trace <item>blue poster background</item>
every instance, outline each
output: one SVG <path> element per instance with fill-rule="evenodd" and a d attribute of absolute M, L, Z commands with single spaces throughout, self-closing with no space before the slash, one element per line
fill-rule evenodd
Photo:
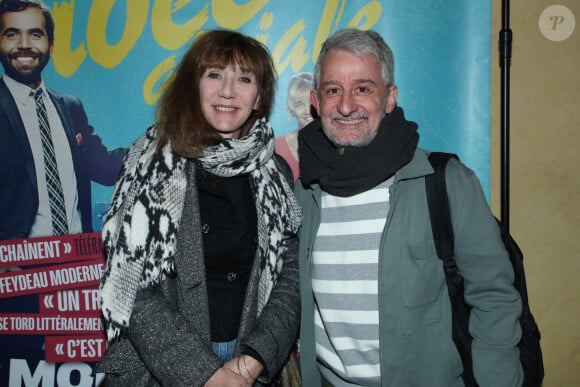
<path fill-rule="evenodd" d="M 490 70 L 490 45 L 491 3 L 487 1 L 469 2 L 444 0 L 370 1 L 366 0 L 302 1 L 166 1 L 52 1 L 57 21 L 57 41 L 53 60 L 45 71 L 45 82 L 51 87 L 77 96 L 83 101 L 89 120 L 108 147 L 127 146 L 154 121 L 154 99 L 149 94 L 158 92 L 166 73 L 150 89 L 147 84 L 159 65 L 167 67 L 177 63 L 197 31 L 214 28 L 233 28 L 264 41 L 274 54 L 279 73 L 278 92 L 271 120 L 277 136 L 295 129 L 296 124 L 285 109 L 286 90 L 290 76 L 297 72 L 311 72 L 322 40 L 337 29 L 353 26 L 379 31 L 395 53 L 395 81 L 399 88 L 399 104 L 405 111 L 407 118 L 419 123 L 420 145 L 426 148 L 452 151 L 459 154 L 463 161 L 475 170 L 482 183 L 485 193 L 489 192 Z M 112 188 L 94 185 L 93 199 L 98 211 L 109 201 Z M 82 55 L 82 61 L 73 68 L 58 63 L 79 61 Z M 133 32 L 134 44 L 126 44 L 129 29 Z"/>
<path fill-rule="evenodd" d="M 336 30 L 351 26 L 377 30 L 392 48 L 395 56 L 395 82 L 399 89 L 398 105 L 404 109 L 407 119 L 419 123 L 420 147 L 454 152 L 478 174 L 485 192 L 489 196 L 491 1 L 468 2 L 457 0 L 329 0 L 325 1 L 235 0 L 194 1 L 98 0 L 45 1 L 53 10 L 56 23 L 55 47 L 52 59 L 42 75 L 48 87 L 77 96 L 83 103 L 90 122 L 107 148 L 128 147 L 154 120 L 154 110 L 163 82 L 197 33 L 212 28 L 235 29 L 263 41 L 272 52 L 279 74 L 278 90 L 271 120 L 277 137 L 293 131 L 297 125 L 286 109 L 286 93 L 290 77 L 299 72 L 311 72 L 321 44 L 326 37 Z M 112 188 L 93 183 L 93 224 L 96 231 L 102 227 L 101 217 L 111 197 Z M 62 375 L 75 375 L 76 379 L 60 378 L 58 385 L 94 385 L 95 380 L 85 372 L 63 371 Z M 0 386 L 8 384 L 6 358 L 2 356 Z M 47 375 L 54 380 L 44 382 L 57 384 L 58 372 Z M 31 374 L 35 373 L 36 360 L 28 364 Z M 2 347 L 2 351 L 8 356 L 11 349 Z"/>

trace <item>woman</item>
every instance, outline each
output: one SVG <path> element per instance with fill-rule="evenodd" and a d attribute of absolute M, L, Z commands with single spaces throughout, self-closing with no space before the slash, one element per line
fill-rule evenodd
<path fill-rule="evenodd" d="M 157 123 L 136 140 L 125 159 L 103 229 L 104 244 L 108 258 L 100 289 L 100 299 L 106 322 L 109 346 L 96 372 L 105 372 L 107 385 L 240 386 L 269 384 L 276 379 L 294 344 L 299 322 L 299 303 L 296 252 L 296 233 L 302 217 L 290 185 L 291 173 L 280 157 L 274 157 L 274 136 L 268 120 L 275 88 L 275 69 L 267 49 L 259 42 L 236 32 L 216 30 L 202 33 L 185 54 L 157 107 Z"/>
<path fill-rule="evenodd" d="M 288 86 L 286 105 L 287 110 L 290 115 L 296 119 L 298 125 L 297 129 L 283 136 L 276 138 L 275 145 L 276 152 L 285 159 L 291 168 L 295 182 L 299 176 L 298 147 L 298 135 L 299 131 L 313 120 L 310 101 L 310 94 L 313 88 L 313 75 L 310 73 L 297 73 L 291 77 Z"/>

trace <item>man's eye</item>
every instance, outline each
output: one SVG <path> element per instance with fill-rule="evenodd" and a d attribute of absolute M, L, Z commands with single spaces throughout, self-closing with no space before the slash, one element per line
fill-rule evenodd
<path fill-rule="evenodd" d="M 40 39 L 44 36 L 40 33 L 33 33 L 32 35 L 33 39 Z"/>
<path fill-rule="evenodd" d="M 370 88 L 369 88 L 365 86 L 360 86 L 355 89 L 355 93 L 358 94 L 366 94 L 370 92 Z"/>
<path fill-rule="evenodd" d="M 339 95 L 340 93 L 340 89 L 338 88 L 327 88 L 325 92 L 325 94 L 330 95 Z"/>

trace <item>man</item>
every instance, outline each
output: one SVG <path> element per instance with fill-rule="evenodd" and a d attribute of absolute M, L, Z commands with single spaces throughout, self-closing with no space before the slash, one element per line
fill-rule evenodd
<path fill-rule="evenodd" d="M 299 133 L 300 178 L 296 190 L 304 212 L 300 246 L 300 274 L 302 305 L 302 321 L 300 337 L 302 379 L 305 386 L 462 386 L 462 364 L 451 336 L 451 311 L 442 264 L 436 255 L 427 206 L 424 177 L 434 172 L 424 150 L 418 148 L 417 125 L 405 119 L 401 108 L 396 105 L 398 89 L 393 82 L 393 58 L 391 50 L 376 32 L 348 29 L 336 33 L 325 42 L 315 67 L 315 79 L 310 101 L 320 116 Z M 455 234 L 455 248 L 457 265 L 465 278 L 465 299 L 473 308 L 470 321 L 475 376 L 480 386 L 519 386 L 523 377 L 516 346 L 521 334 L 518 322 L 521 306 L 519 296 L 513 285 L 513 272 L 496 224 L 475 174 L 454 159 L 449 163 L 446 174 Z"/>
<path fill-rule="evenodd" d="M 0 240 L 63 234 L 69 234 L 92 231 L 91 206 L 91 181 L 106 185 L 114 185 L 125 150 L 108 151 L 90 125 L 81 102 L 75 97 L 47 89 L 41 75 L 52 54 L 54 39 L 54 21 L 50 10 L 38 0 L 0 0 L 0 58 L 4 71 L 0 84 L 0 164 L 2 168 L 0 181 Z M 53 222 L 52 213 L 47 164 L 51 163 L 45 157 L 35 99 L 31 92 L 40 90 L 40 98 L 45 106 L 54 149 L 56 171 L 53 175 L 58 177 L 64 203 L 62 210 L 66 219 L 62 228 L 56 228 Z"/>
<path fill-rule="evenodd" d="M 91 202 L 91 181 L 106 185 L 114 185 L 126 150 L 120 149 L 108 151 L 90 125 L 81 102 L 75 97 L 47 89 L 41 75 L 51 56 L 54 42 L 54 21 L 50 10 L 41 2 L 34 0 L 0 0 L 0 60 L 4 69 L 0 82 L 0 208 L 0 240 L 78 233 L 92 231 Z M 33 368 L 44 356 L 44 336 L 2 335 L 0 339 L 0 363 L 3 369 L 0 384 L 8 384 L 9 366 L 15 358 L 26 358 Z M 34 294 L 0 299 L 0 313 L 39 312 L 38 294 Z M 49 189 L 50 182 L 58 176 L 60 190 L 60 208 L 64 216 L 56 229 Z M 48 154 L 53 154 L 52 158 L 46 158 L 43 138 L 41 132 L 43 126 L 50 135 L 53 148 Z M 30 93 L 40 90 L 38 98 L 43 103 L 45 112 L 42 123 L 37 112 L 35 96 Z M 0 276 L 5 269 L 1 267 Z"/>

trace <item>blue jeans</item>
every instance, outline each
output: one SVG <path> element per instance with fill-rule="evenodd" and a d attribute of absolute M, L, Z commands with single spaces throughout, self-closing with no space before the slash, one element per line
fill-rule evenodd
<path fill-rule="evenodd" d="M 224 363 L 232 359 L 234 351 L 237 341 L 237 339 L 234 339 L 228 342 L 212 342 L 212 349 L 213 353 L 219 357 Z"/>

